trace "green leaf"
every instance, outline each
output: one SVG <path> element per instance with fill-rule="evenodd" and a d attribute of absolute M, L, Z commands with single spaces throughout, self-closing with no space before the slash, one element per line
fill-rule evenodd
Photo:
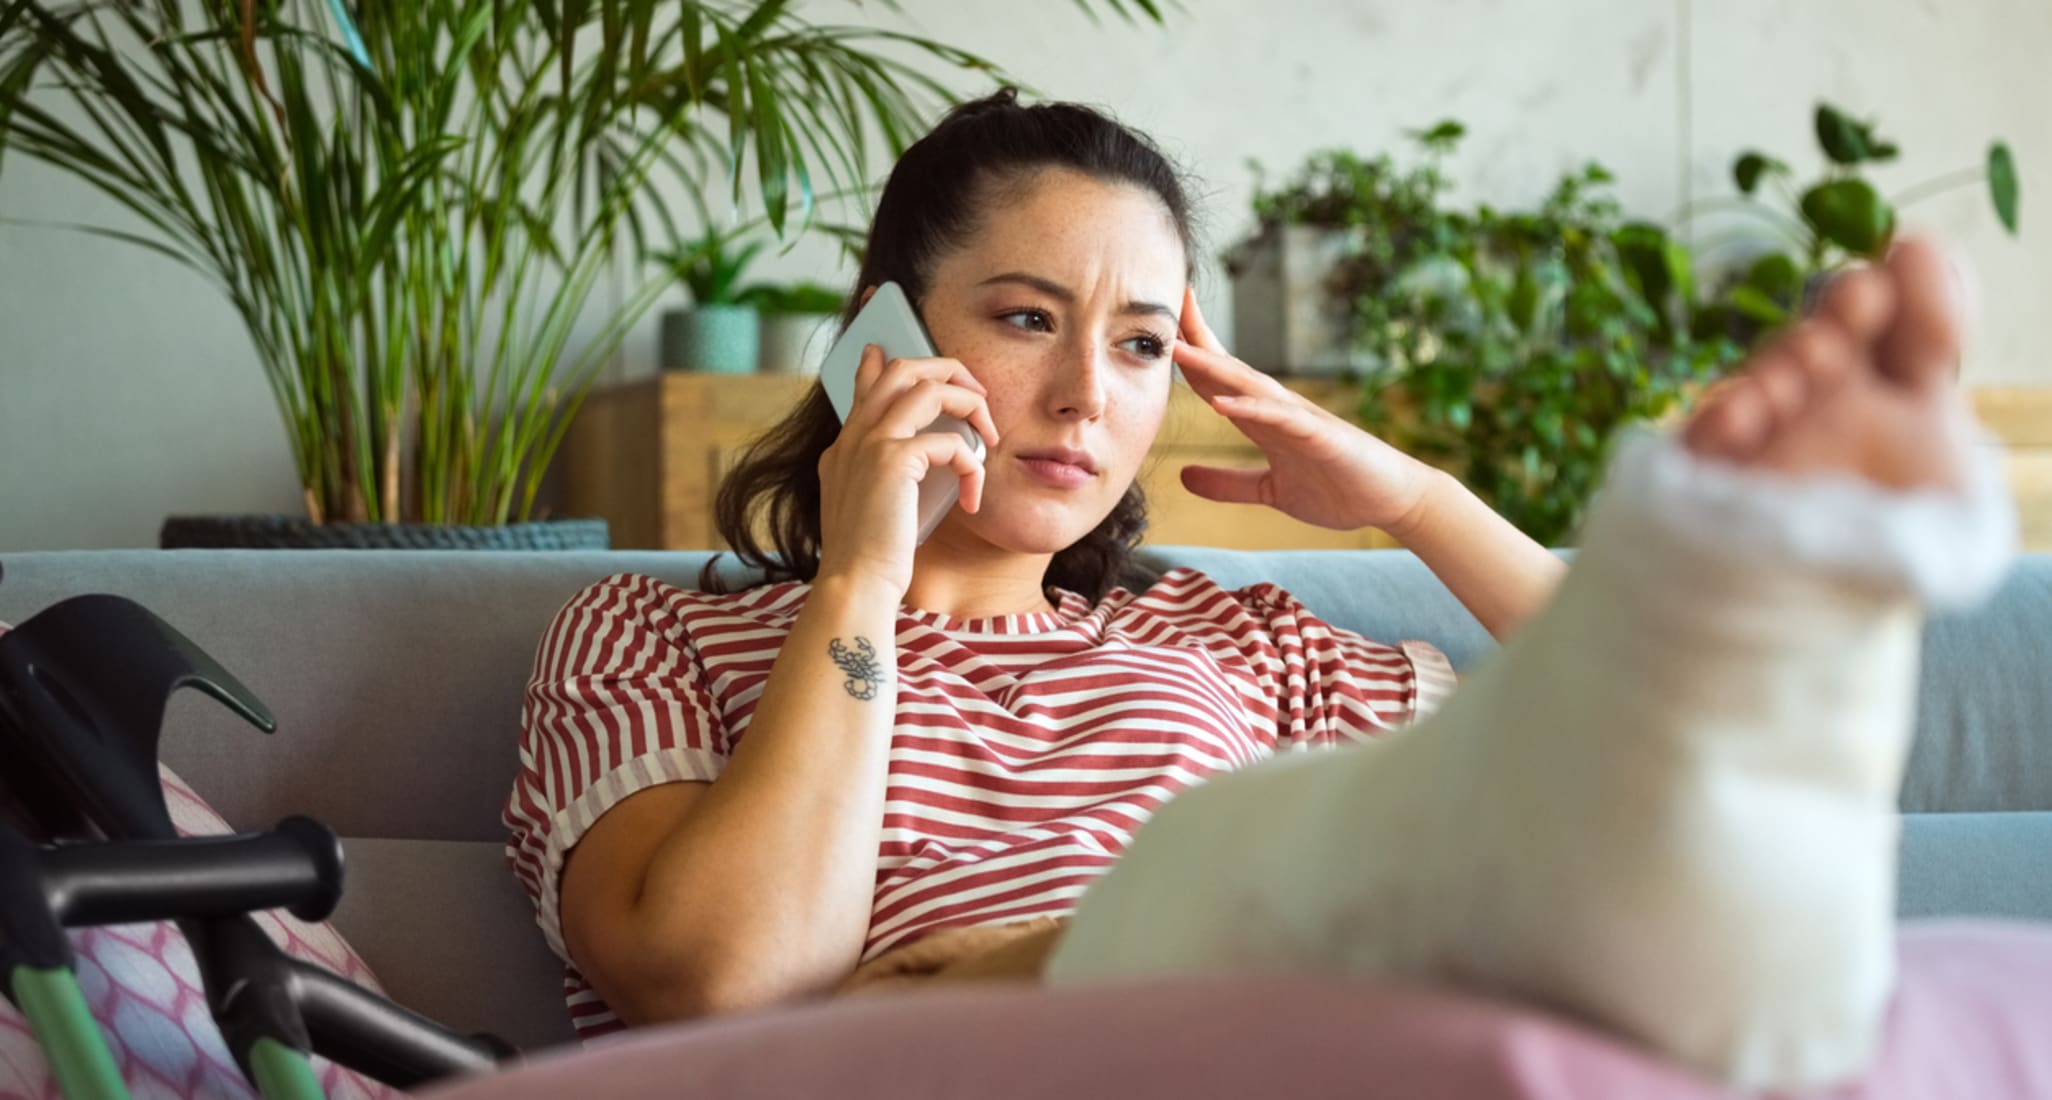
<path fill-rule="evenodd" d="M 1872 130 L 1870 126 L 1858 122 L 1829 104 L 1819 103 L 1815 113 L 1815 129 L 1820 144 L 1830 159 L 1840 165 L 1855 165 L 1871 157 Z"/>
<path fill-rule="evenodd" d="M 2017 234 L 2019 226 L 2019 205 L 2020 193 L 2018 175 L 2013 155 L 2007 143 L 1997 142 L 1989 150 L 1986 169 L 1991 197 L 1999 218 L 2007 231 L 2013 236 Z"/>
<path fill-rule="evenodd" d="M 1748 151 L 1740 156 L 1734 164 L 1733 171 L 1734 180 L 1742 194 L 1753 195 L 1764 176 L 1771 173 L 1786 177 L 1792 175 L 1790 167 L 1777 159 L 1755 151 Z"/>
<path fill-rule="evenodd" d="M 1690 319 L 1689 333 L 1692 339 L 1707 342 L 1727 338 L 1738 321 L 1735 310 L 1727 303 L 1712 303 L 1699 308 Z"/>
<path fill-rule="evenodd" d="M 24 51 L 23 56 L 14 62 L 11 69 L 0 71 L 0 165 L 4 165 L 4 158 L 11 132 L 10 119 L 15 104 L 25 97 L 33 81 L 39 56 L 36 51 Z M 4 42 L 8 28 L 6 24 L 15 17 L 15 11 L 0 13 L 0 42 Z"/>
<path fill-rule="evenodd" d="M 1790 314 L 1778 304 L 1757 288 L 1745 284 L 1732 289 L 1727 299 L 1731 306 L 1747 317 L 1770 326 L 1786 323 L 1790 318 Z"/>
<path fill-rule="evenodd" d="M 1135 11 L 1158 23 L 1164 22 L 1164 5 L 1158 0 L 1098 0 L 1105 6 L 1110 8 L 1122 18 L 1130 22 L 1137 22 Z M 1089 0 L 1074 0 L 1077 7 L 1095 23 L 1101 23 L 1097 15 L 1097 4 Z"/>
<path fill-rule="evenodd" d="M 752 127 L 761 196 L 773 231 L 782 236 L 789 205 L 789 153 L 787 128 L 779 109 L 778 97 L 762 67 L 749 66 L 750 97 L 754 115 Z"/>
<path fill-rule="evenodd" d="M 590 0 L 563 0 L 561 8 L 561 31 L 557 38 L 560 50 L 560 78 L 562 91 L 566 98 L 573 94 L 574 52 L 588 12 Z"/>
<path fill-rule="evenodd" d="M 1688 249 L 1659 226 L 1648 222 L 1635 222 L 1623 226 L 1613 234 L 1613 244 L 1618 249 L 1619 257 L 1636 280 L 1639 291 L 1649 304 L 1661 307 L 1677 294 L 1684 304 L 1694 297 L 1693 271 Z"/>
<path fill-rule="evenodd" d="M 1407 135 L 1430 151 L 1443 153 L 1452 150 L 1466 134 L 1466 127 L 1460 121 L 1453 119 L 1444 119 L 1428 129 L 1407 131 Z"/>
<path fill-rule="evenodd" d="M 683 3 L 678 14 L 678 34 L 684 49 L 684 59 L 681 70 L 688 101 L 695 102 L 702 98 L 706 75 L 703 59 L 704 47 L 704 34 L 699 7 L 694 3 Z"/>
<path fill-rule="evenodd" d="M 1756 289 L 1773 301 L 1792 307 L 1800 297 L 1802 274 L 1795 260 L 1786 254 L 1770 253 L 1757 259 L 1748 270 L 1742 285 Z"/>
<path fill-rule="evenodd" d="M 157 239 L 109 227 L 83 223 L 34 221 L 0 216 L 0 224 L 35 227 L 65 229 L 107 239 L 142 248 L 168 258 L 205 276 L 213 277 L 217 274 L 200 260 Z"/>
<path fill-rule="evenodd" d="M 655 0 L 628 0 L 626 16 L 630 30 L 629 37 L 628 64 L 631 70 L 638 76 L 647 66 L 649 54 L 649 42 L 656 6 Z"/>
<path fill-rule="evenodd" d="M 763 0 L 735 32 L 735 37 L 745 42 L 756 39 L 776 21 L 788 6 L 789 0 Z"/>
<path fill-rule="evenodd" d="M 1894 210 L 1869 183 L 1856 177 L 1824 183 L 1804 193 L 1800 205 L 1805 220 L 1822 238 L 1857 256 L 1876 259 L 1883 255 L 1892 239 L 1896 221 Z"/>
<path fill-rule="evenodd" d="M 1512 324 L 1520 331 L 1528 331 L 1532 328 L 1539 309 L 1541 290 L 1538 282 L 1529 270 L 1521 270 L 1513 285 L 1507 304 L 1507 313 Z"/>

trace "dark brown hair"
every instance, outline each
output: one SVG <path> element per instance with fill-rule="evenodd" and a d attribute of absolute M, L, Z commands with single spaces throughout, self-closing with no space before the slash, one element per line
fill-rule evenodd
<path fill-rule="evenodd" d="M 1177 169 L 1150 140 L 1093 108 L 1067 103 L 1020 105 L 1015 89 L 1008 88 L 956 107 L 899 158 L 888 179 L 870 228 L 863 262 L 841 322 L 844 329 L 858 311 L 862 290 L 891 280 L 900 283 L 916 306 L 925 299 L 937 261 L 976 233 L 1005 188 L 1023 186 L 1045 168 L 1066 168 L 1100 180 L 1142 187 L 1160 199 L 1175 225 L 1188 261 L 1195 263 L 1194 227 L 1186 188 Z M 821 539 L 820 459 L 841 428 L 823 387 L 815 385 L 793 411 L 754 442 L 722 484 L 714 507 L 718 531 L 744 564 L 761 571 L 765 581 L 812 580 L 818 571 Z M 1043 582 L 1096 600 L 1123 578 L 1146 526 L 1145 498 L 1136 482 L 1092 533 L 1054 555 Z M 700 582 L 710 590 L 722 590 L 714 571 L 717 558 L 707 563 Z M 759 521 L 768 533 L 768 547 L 756 535 Z"/>

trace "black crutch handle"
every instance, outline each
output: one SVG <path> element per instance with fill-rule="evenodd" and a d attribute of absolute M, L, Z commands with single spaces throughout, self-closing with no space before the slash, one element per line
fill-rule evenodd
<path fill-rule="evenodd" d="M 0 966 L 25 964 L 44 969 L 69 965 L 73 958 L 63 928 L 230 915 L 283 907 L 305 921 L 325 920 L 339 902 L 343 886 L 343 854 L 339 840 L 328 827 L 310 818 L 294 815 L 266 833 L 156 840 L 96 841 L 40 846 L 13 828 L 0 824 Z"/>

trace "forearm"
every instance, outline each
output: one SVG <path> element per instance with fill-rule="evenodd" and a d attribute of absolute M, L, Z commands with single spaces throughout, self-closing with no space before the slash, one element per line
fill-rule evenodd
<path fill-rule="evenodd" d="M 1407 522 L 1391 528 L 1388 532 L 1422 561 L 1498 641 L 1504 640 L 1549 601 L 1566 569 L 1565 563 L 1502 517 L 1451 475 L 1434 469 L 1428 488 Z"/>
<path fill-rule="evenodd" d="M 654 853 L 636 906 L 644 943 L 661 944 L 715 1010 L 771 1002 L 832 987 L 855 966 L 866 935 L 872 903 L 895 703 L 895 599 L 888 591 L 827 583 L 814 589 L 773 666 L 749 726 L 726 769 L 687 819 Z M 832 656 L 832 643 L 854 650 L 860 638 L 874 650 L 874 677 L 853 677 Z"/>

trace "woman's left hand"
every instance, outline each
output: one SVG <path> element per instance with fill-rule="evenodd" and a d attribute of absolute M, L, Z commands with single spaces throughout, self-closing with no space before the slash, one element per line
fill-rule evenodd
<path fill-rule="evenodd" d="M 1229 354 L 1201 317 L 1193 290 L 1186 290 L 1180 333 L 1172 355 L 1193 390 L 1259 447 L 1269 463 L 1265 469 L 1237 469 L 1198 465 L 1184 466 L 1181 482 L 1195 494 L 1215 501 L 1265 504 L 1308 524 L 1342 530 L 1376 527 L 1396 533 L 1416 523 L 1436 471 L 1287 388 Z"/>

